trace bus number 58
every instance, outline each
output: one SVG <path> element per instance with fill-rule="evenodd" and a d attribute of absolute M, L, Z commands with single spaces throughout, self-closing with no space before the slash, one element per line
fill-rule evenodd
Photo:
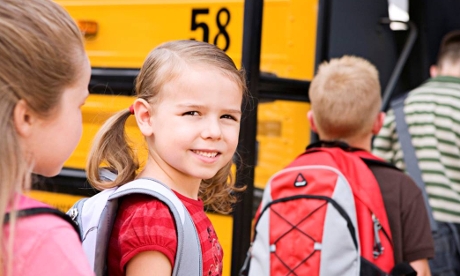
<path fill-rule="evenodd" d="M 230 45 L 230 38 L 228 33 L 226 29 L 230 21 L 230 11 L 226 8 L 221 8 L 216 15 L 216 25 L 218 29 L 218 33 L 213 37 L 213 44 L 217 46 L 223 50 L 223 51 L 227 51 Z M 209 27 L 207 23 L 202 19 L 202 17 L 209 14 L 209 9 L 192 9 L 191 24 L 191 30 L 195 31 L 201 28 L 203 35 L 201 40 L 209 43 L 210 36 L 209 31 Z M 194 40 L 197 38 L 192 38 L 190 39 Z"/>

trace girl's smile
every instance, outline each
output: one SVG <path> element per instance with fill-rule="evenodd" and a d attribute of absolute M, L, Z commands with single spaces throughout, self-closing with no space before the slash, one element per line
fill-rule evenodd
<path fill-rule="evenodd" d="M 219 153 L 220 152 L 213 151 L 197 150 L 193 150 L 191 151 L 200 156 L 201 156 L 209 158 L 215 158 Z"/>

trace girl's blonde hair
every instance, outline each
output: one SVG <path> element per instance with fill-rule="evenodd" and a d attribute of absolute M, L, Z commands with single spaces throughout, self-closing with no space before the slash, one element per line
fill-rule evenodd
<path fill-rule="evenodd" d="M 184 73 L 184 65 L 205 65 L 217 69 L 230 78 L 239 86 L 246 96 L 247 91 L 244 70 L 238 70 L 231 58 L 222 51 L 212 44 L 190 40 L 179 40 L 165 43 L 157 47 L 150 52 L 144 63 L 136 80 L 136 91 L 137 97 L 153 103 L 163 96 L 160 92 L 165 84 Z M 127 109 L 112 116 L 102 127 L 96 136 L 90 153 L 87 165 L 87 177 L 92 186 L 101 190 L 119 186 L 135 179 L 139 164 L 133 149 L 128 145 L 125 129 L 125 124 L 131 112 Z M 241 188 L 235 187 L 231 171 L 232 160 L 226 166 L 219 171 L 213 178 L 201 181 L 199 196 L 207 207 L 221 213 L 230 213 L 234 202 L 236 202 L 235 191 L 241 191 Z M 99 176 L 99 168 L 103 165 L 118 174 L 117 178 L 112 182 L 102 181 Z"/>
<path fill-rule="evenodd" d="M 31 183 L 31 172 L 32 166 L 30 156 L 27 156 L 27 149 L 21 148 L 20 140 L 15 129 L 13 118 L 13 111 L 19 100 L 24 100 L 29 108 L 36 114 L 45 118 L 52 115 L 55 111 L 65 88 L 73 84 L 77 79 L 84 55 L 84 47 L 81 33 L 73 20 L 61 6 L 49 0 L 0 0 L 0 131 L 2 139 L 0 145 L 0 221 L 3 222 L 7 206 L 15 206 L 16 195 L 29 188 Z M 2 264 L 1 276 L 5 270 L 5 261 L 4 254 L 0 253 Z M 4 231 L 0 231 L 0 244 L 5 245 Z M 14 213 L 9 227 L 13 227 L 15 219 Z"/>

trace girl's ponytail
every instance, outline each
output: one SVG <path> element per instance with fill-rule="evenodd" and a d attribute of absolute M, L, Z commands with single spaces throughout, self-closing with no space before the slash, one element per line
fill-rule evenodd
<path fill-rule="evenodd" d="M 139 167 L 137 157 L 128 142 L 128 138 L 125 129 L 125 123 L 132 113 L 128 110 L 124 110 L 117 113 L 107 120 L 101 128 L 95 137 L 90 151 L 86 169 L 88 180 L 92 186 L 99 190 L 108 189 L 131 181 L 135 179 L 136 173 Z M 104 167 L 117 174 L 115 181 L 102 181 L 99 174 L 100 167 Z"/>

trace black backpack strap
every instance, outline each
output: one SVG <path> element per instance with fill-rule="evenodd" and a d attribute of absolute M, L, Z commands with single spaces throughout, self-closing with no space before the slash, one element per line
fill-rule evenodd
<path fill-rule="evenodd" d="M 362 157 L 361 158 L 368 167 L 372 165 L 379 166 L 381 166 L 393 169 L 400 171 L 402 171 L 394 165 L 388 162 L 375 159 L 371 159 Z"/>
<path fill-rule="evenodd" d="M 57 209 L 48 207 L 34 207 L 32 208 L 24 209 L 16 211 L 16 217 L 19 218 L 42 214 L 51 214 L 57 216 L 66 221 L 74 228 L 77 233 L 80 240 L 81 241 L 80 235 L 79 233 L 79 229 L 76 223 L 66 214 L 62 212 Z M 10 219 L 10 213 L 6 213 L 4 219 L 4 224 L 5 224 L 9 223 Z"/>
<path fill-rule="evenodd" d="M 389 274 L 383 271 L 374 264 L 364 258 L 361 257 L 360 274 L 358 275 L 363 276 L 371 276 L 369 275 L 376 276 L 415 276 L 418 274 L 417 273 L 410 264 L 406 262 L 402 262 L 395 265 L 392 269 Z"/>
<path fill-rule="evenodd" d="M 391 107 L 394 111 L 396 126 L 396 131 L 398 135 L 398 139 L 401 145 L 401 149 L 403 153 L 403 157 L 407 172 L 412 178 L 416 184 L 422 192 L 426 207 L 429 218 L 431 228 L 433 232 L 437 232 L 437 224 L 434 218 L 432 213 L 432 209 L 429 203 L 428 196 L 425 188 L 425 184 L 422 178 L 422 174 L 418 164 L 418 159 L 416 156 L 415 151 L 408 128 L 405 118 L 404 107 L 404 102 L 407 97 L 408 93 L 405 94 L 395 99 L 391 103 Z"/>
<path fill-rule="evenodd" d="M 417 274 L 417 272 L 411 267 L 409 263 L 405 262 L 400 263 L 396 264 L 390 273 L 391 276 L 416 276 Z"/>

